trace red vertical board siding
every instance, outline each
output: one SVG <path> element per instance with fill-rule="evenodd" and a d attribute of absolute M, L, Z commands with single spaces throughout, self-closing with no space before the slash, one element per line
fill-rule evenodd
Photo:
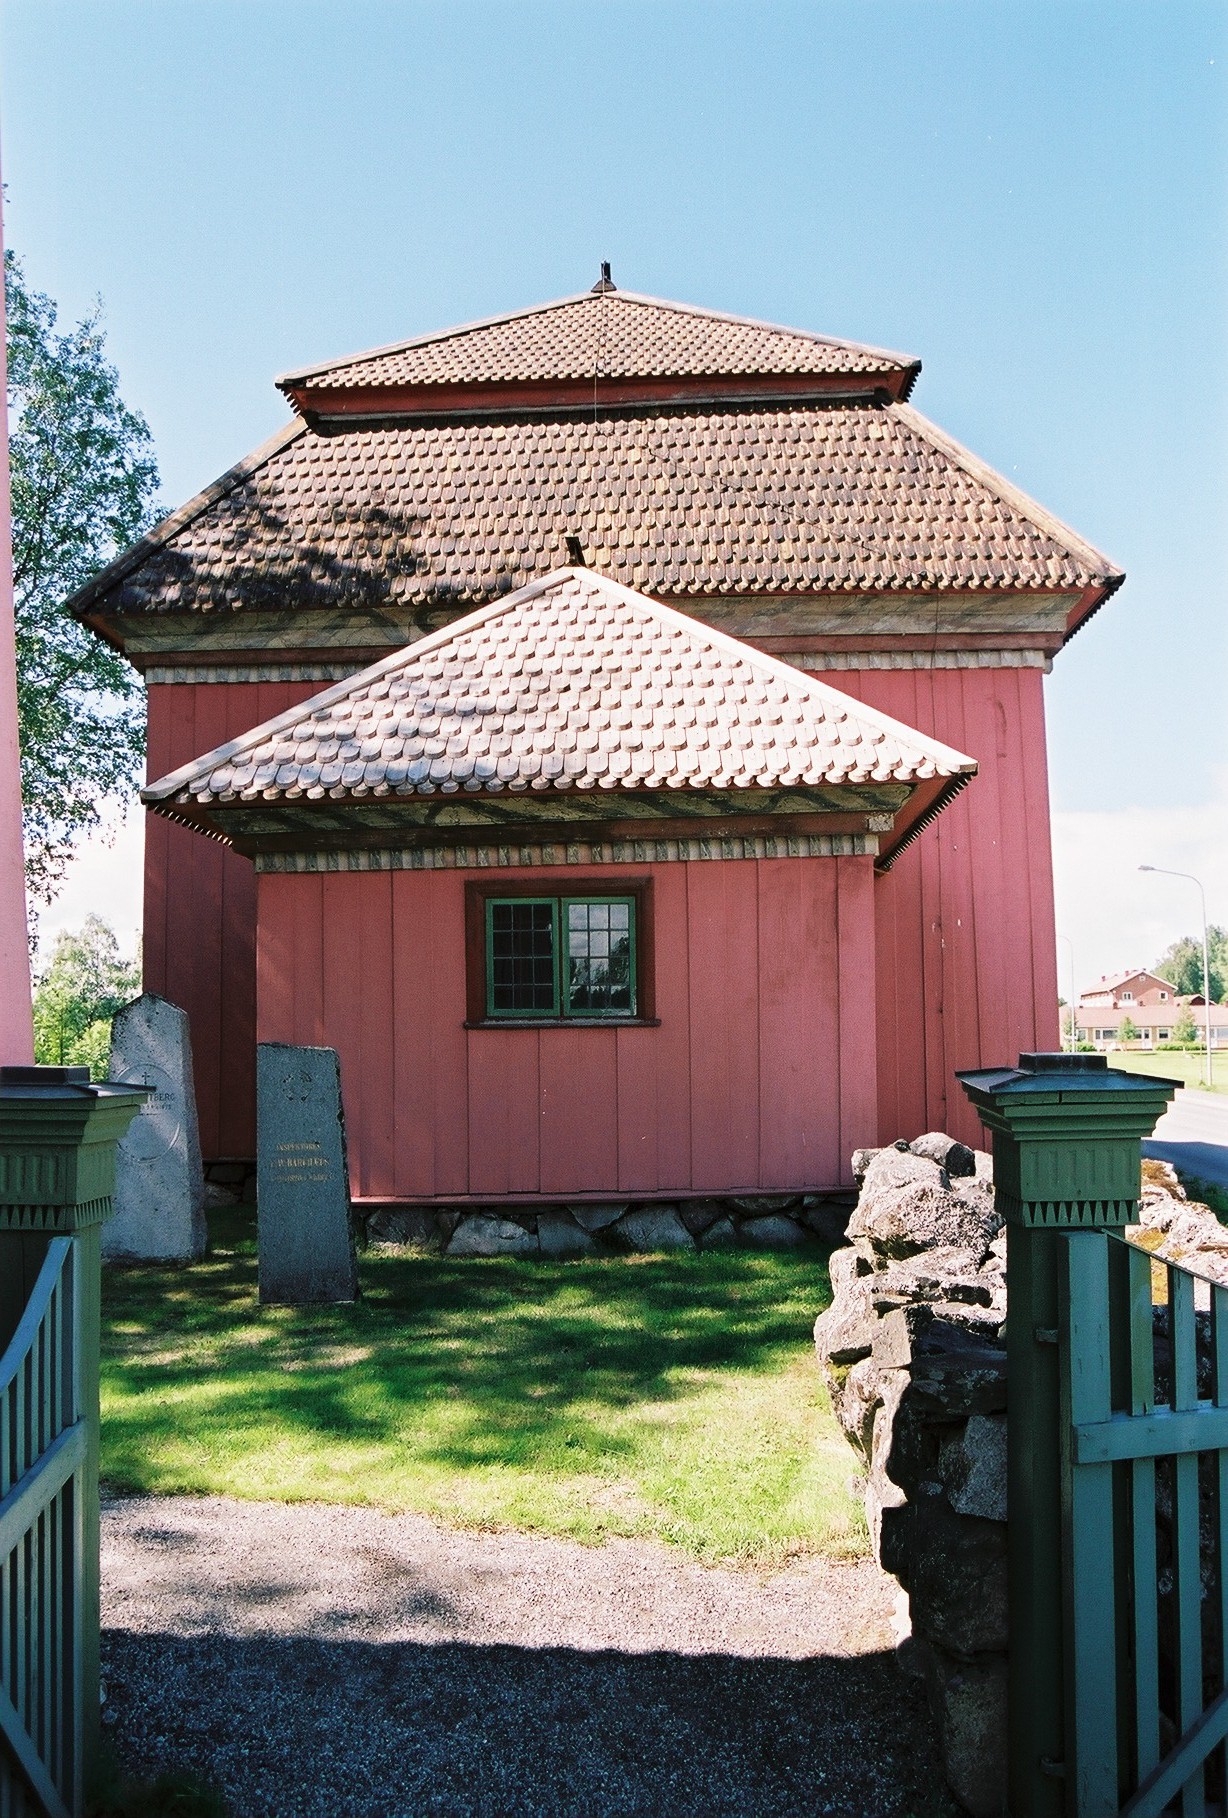
<path fill-rule="evenodd" d="M 394 1030 L 392 1130 L 393 1134 L 392 1181 L 394 1197 L 465 1195 L 468 1191 L 468 1074 L 465 1027 L 464 904 L 463 881 L 459 874 L 405 871 L 391 874 L 393 965 L 392 1008 Z"/>
<path fill-rule="evenodd" d="M 146 819 L 145 876 L 144 984 L 187 1010 L 190 1023 L 204 1158 L 254 1155 L 255 929 L 255 876 L 250 862 L 217 842 L 149 812 Z M 318 683 L 215 683 L 151 684 L 147 691 L 148 733 L 147 775 L 152 781 L 316 692 Z"/>
<path fill-rule="evenodd" d="M 320 911 L 324 928 L 322 1014 L 323 1042 L 338 1049 L 346 1126 L 362 1132 L 362 1141 L 347 1145 L 353 1192 L 367 1196 L 390 1192 L 393 1033 L 390 1013 L 393 965 L 389 874 L 342 874 L 324 874 L 320 880 Z"/>
<path fill-rule="evenodd" d="M 757 1182 L 759 1175 L 759 1034 L 757 956 L 758 940 L 757 861 L 698 861 L 687 866 L 690 1000 L 692 1187 L 713 1190 Z"/>
<path fill-rule="evenodd" d="M 162 817 L 145 810 L 145 823 L 142 955 L 143 989 L 166 996 L 168 846 L 172 825 Z M 173 768 L 172 689 L 154 686 L 147 690 L 147 781 L 153 781 Z"/>
<path fill-rule="evenodd" d="M 294 1041 L 296 982 L 295 972 L 294 939 L 297 896 L 300 881 L 297 877 L 273 873 L 258 878 L 258 919 L 257 970 L 259 1015 L 257 1034 L 259 1041 L 290 1043 Z"/>
<path fill-rule="evenodd" d="M 876 1011 L 876 957 L 873 861 L 867 858 L 842 857 L 833 861 L 837 888 L 835 955 L 839 973 L 839 1024 L 835 1048 L 838 1058 L 839 1127 L 833 1168 L 823 1170 L 822 1181 L 852 1185 L 851 1157 L 855 1149 L 875 1143 L 878 1121 L 878 1089 Z"/>
<path fill-rule="evenodd" d="M 932 670 L 842 673 L 841 686 L 851 694 L 971 754 L 981 766 L 977 777 L 878 883 L 876 897 L 881 1141 L 939 1126 L 968 1140 L 981 1141 L 980 1126 L 953 1078 L 955 1069 L 1011 1062 L 1023 1048 L 1055 1045 L 1057 1030 L 1051 858 L 1045 754 L 1042 673 L 1035 669 Z"/>
<path fill-rule="evenodd" d="M 932 827 L 887 878 L 874 878 L 871 859 L 713 861 L 653 866 L 657 1027 L 639 1029 L 465 1030 L 464 875 L 448 871 L 267 876 L 260 881 L 260 1037 L 335 1045 L 341 1054 L 357 1192 L 374 1199 L 787 1190 L 847 1185 L 849 1156 L 890 1119 L 892 1136 L 935 1123 L 935 1074 L 981 1058 L 951 1053 L 952 1045 L 985 1041 L 975 998 L 977 948 L 969 927 L 985 912 L 975 848 L 987 833 L 971 815 L 946 854 L 923 851 Z M 916 979 L 923 975 L 934 1001 L 953 1000 L 958 1013 L 929 1032 L 917 1003 Z M 885 1024 L 896 1050 L 879 1072 Z M 897 1121 L 910 1093 L 918 1110 L 910 1123 Z M 964 728 L 979 740 L 975 711 Z M 534 872 L 542 888 L 560 880 Z"/>
<path fill-rule="evenodd" d="M 1051 826 L 1042 673 L 1033 669 L 1015 672 L 1019 698 L 1017 719 L 1022 747 L 1019 758 L 1024 783 L 1027 847 L 1033 858 L 1027 873 L 1031 888 L 1032 959 L 1035 994 L 1031 1047 L 1038 1051 L 1059 1049 L 1060 1035 Z"/>
<path fill-rule="evenodd" d="M 591 1181 L 600 1180 L 614 1191 L 618 1178 L 618 1094 L 617 1031 L 598 1029 L 561 1029 L 544 1032 L 539 1044 L 540 1131 L 540 1185 L 542 1193 L 551 1196 L 585 1191 Z"/>
<path fill-rule="evenodd" d="M 180 937 L 178 929 L 167 950 L 175 964 L 180 1001 L 190 1016 L 198 1114 L 203 1152 L 213 1155 L 221 1154 L 221 1080 L 227 1057 L 223 1043 L 223 886 L 227 854 L 218 842 L 188 833 L 184 858 L 193 914 L 200 927 L 210 929 L 214 937 L 200 942 L 187 965 L 178 947 Z M 229 734 L 225 691 L 215 686 L 194 687 L 194 738 L 199 752 L 207 751 L 225 742 Z"/>
<path fill-rule="evenodd" d="M 325 931 L 323 875 L 306 874 L 303 888 L 297 893 L 294 940 L 295 970 L 295 1043 L 304 1046 L 332 1046 L 324 1009 L 325 970 L 324 965 Z"/>
<path fill-rule="evenodd" d="M 477 1196 L 540 1193 L 540 1145 L 539 1030 L 474 1030 L 469 1032 L 468 1067 L 469 1191 Z"/>
<path fill-rule="evenodd" d="M 756 1183 L 765 1189 L 794 1187 L 810 1180 L 833 1180 L 838 1169 L 837 1142 L 840 1071 L 838 974 L 835 939 L 837 863 L 781 859 L 758 863 L 759 1166 Z"/>
<path fill-rule="evenodd" d="M 618 1187 L 621 1192 L 685 1191 L 692 1183 L 690 1041 L 690 965 L 687 912 L 689 866 L 679 862 L 653 868 L 654 975 L 656 1028 L 619 1030 L 617 1037 L 618 1077 Z"/>

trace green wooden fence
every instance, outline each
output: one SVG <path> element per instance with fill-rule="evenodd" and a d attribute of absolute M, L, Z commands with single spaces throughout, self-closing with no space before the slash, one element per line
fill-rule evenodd
<path fill-rule="evenodd" d="M 1177 1083 L 1118 1073 L 1101 1056 L 1023 1055 L 1018 1068 L 959 1075 L 994 1139 L 996 1196 L 1008 1228 L 1008 1556 L 1010 1619 L 1008 1799 L 1011 1818 L 1154 1818 L 1170 1809 L 1195 1818 L 1228 1810 L 1228 1290 L 1206 1284 L 1177 1264 L 1157 1265 L 1123 1235 L 1138 1213 L 1141 1138 L 1152 1130 Z M 1153 1293 L 1153 1267 L 1167 1294 Z"/>
<path fill-rule="evenodd" d="M 74 1240 L 62 1236 L 51 1241 L 22 1320 L 0 1363 L 0 1818 L 68 1818 L 81 1806 L 83 1762 L 81 1660 L 82 1479 L 87 1450 L 86 1428 L 80 1412 L 76 1266 Z"/>
<path fill-rule="evenodd" d="M 87 1068 L 0 1067 L 0 1415 L 0 1818 L 78 1818 L 96 1759 L 99 1728 L 99 1435 L 100 1229 L 111 1211 L 117 1141 L 143 1104 L 147 1088 L 91 1083 Z"/>
<path fill-rule="evenodd" d="M 1164 1265 L 1168 1303 L 1153 1320 L 1152 1259 L 1111 1232 L 1074 1233 L 1064 1246 L 1062 1379 L 1065 1428 L 1063 1471 L 1070 1630 L 1074 1793 L 1077 1812 L 1155 1818 L 1175 1803 L 1185 1818 L 1224 1808 L 1228 1711 L 1228 1289 L 1202 1286 L 1210 1307 L 1198 1314 L 1196 1277 L 1177 1264 Z"/>

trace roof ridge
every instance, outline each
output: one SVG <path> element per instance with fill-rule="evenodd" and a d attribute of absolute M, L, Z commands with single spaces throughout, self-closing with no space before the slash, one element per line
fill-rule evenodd
<path fill-rule="evenodd" d="M 949 456 L 971 476 L 1011 505 L 1043 532 L 1061 544 L 1067 551 L 1094 571 L 1099 568 L 1101 581 L 1111 581 L 1116 588 L 1125 578 L 1125 572 L 1101 551 L 1081 537 L 1052 512 L 909 404 L 901 400 L 887 400 L 881 408 L 896 412 L 933 445 Z"/>
<path fill-rule="evenodd" d="M 64 609 L 78 617 L 98 597 L 182 531 L 197 517 L 217 503 L 309 428 L 302 418 L 292 418 L 289 422 L 182 505 L 167 515 L 119 554 L 72 594 L 64 604 Z"/>
<path fill-rule="evenodd" d="M 669 310 L 675 313 L 791 337 L 823 347 L 850 350 L 897 363 L 901 368 L 921 370 L 921 359 L 894 350 L 761 319 L 626 290 L 595 293 L 586 290 L 537 304 L 414 336 L 374 348 L 282 372 L 273 381 L 282 390 L 327 373 L 428 346 L 572 306 L 603 303 L 609 296 L 640 306 Z"/>

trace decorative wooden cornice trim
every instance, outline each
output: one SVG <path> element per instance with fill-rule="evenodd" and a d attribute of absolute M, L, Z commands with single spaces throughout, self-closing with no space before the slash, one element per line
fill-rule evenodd
<path fill-rule="evenodd" d="M 242 665 L 213 665 L 197 663 L 185 663 L 173 666 L 163 664 L 151 665 L 144 673 L 145 685 L 223 684 L 281 682 L 332 682 L 346 679 L 366 663 L 364 659 L 356 663 L 350 660 L 327 663 L 261 663 Z"/>
<path fill-rule="evenodd" d="M 537 422 L 546 416 L 592 415 L 595 383 L 591 377 L 568 380 L 486 381 L 367 385 L 343 388 L 299 383 L 285 389 L 288 398 L 311 427 L 323 433 L 345 428 L 439 421 L 526 418 Z M 637 415 L 651 411 L 736 409 L 903 402 L 916 374 L 903 372 L 841 373 L 825 374 L 684 375 L 672 378 L 600 378 L 597 404 L 603 414 L 615 411 Z"/>
<path fill-rule="evenodd" d="M 700 839 L 628 840 L 547 844 L 459 845 L 401 848 L 382 847 L 341 851 L 261 852 L 252 861 L 258 874 L 282 874 L 416 870 L 472 870 L 516 868 L 626 865 L 652 863 L 853 856 L 874 858 L 878 853 L 878 838 L 872 834 L 797 834 L 788 836 L 754 836 Z"/>
<path fill-rule="evenodd" d="M 845 652 L 778 652 L 779 659 L 806 672 L 899 670 L 904 671 L 1008 669 L 1034 668 L 1050 673 L 1053 659 L 1042 650 L 1005 648 L 922 651 L 883 651 L 865 650 Z"/>

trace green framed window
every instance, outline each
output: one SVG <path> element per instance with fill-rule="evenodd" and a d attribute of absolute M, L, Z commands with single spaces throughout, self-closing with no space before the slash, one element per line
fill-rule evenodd
<path fill-rule="evenodd" d="M 485 1016 L 490 1019 L 634 1019 L 638 1012 L 637 949 L 638 894 L 504 896 L 484 895 Z"/>

